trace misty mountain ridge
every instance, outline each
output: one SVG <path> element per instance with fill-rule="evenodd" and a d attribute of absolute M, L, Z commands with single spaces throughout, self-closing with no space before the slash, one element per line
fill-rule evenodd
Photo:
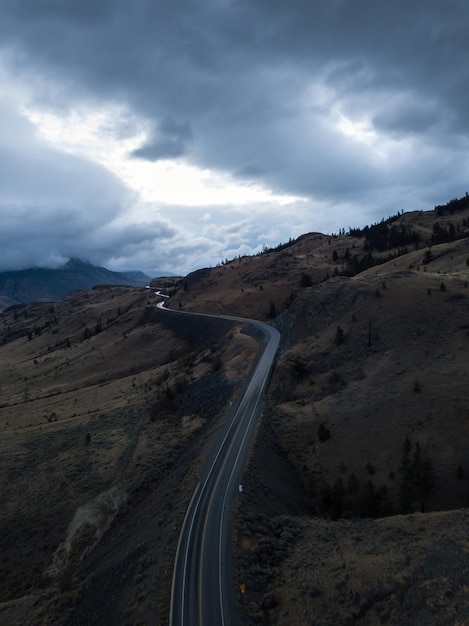
<path fill-rule="evenodd" d="M 117 272 L 109 270 L 72 257 L 65 265 L 56 269 L 46 268 L 31 268 L 19 270 L 0 272 L 0 310 L 16 304 L 24 304 L 41 301 L 58 301 L 72 291 L 79 289 L 89 289 L 99 284 L 122 285 L 138 287 L 148 285 L 150 277 L 139 271 Z"/>

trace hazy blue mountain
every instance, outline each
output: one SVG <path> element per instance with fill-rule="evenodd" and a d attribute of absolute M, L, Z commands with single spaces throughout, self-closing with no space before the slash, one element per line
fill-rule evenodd
<path fill-rule="evenodd" d="M 151 279 L 142 272 L 134 271 L 124 273 L 111 271 L 103 267 L 98 267 L 78 259 L 70 259 L 64 266 L 57 269 L 39 268 L 0 272 L 0 309 L 16 304 L 22 304 L 39 301 L 57 301 L 75 289 L 88 289 L 100 284 L 143 286 L 148 285 Z M 160 273 L 167 275 L 168 271 Z"/>

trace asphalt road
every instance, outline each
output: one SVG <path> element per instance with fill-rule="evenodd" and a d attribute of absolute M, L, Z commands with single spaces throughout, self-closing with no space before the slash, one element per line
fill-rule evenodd
<path fill-rule="evenodd" d="M 187 510 L 179 540 L 173 574 L 170 616 L 170 626 L 236 626 L 240 623 L 236 606 L 237 596 L 240 592 L 240 581 L 235 581 L 230 536 L 234 497 L 239 491 L 239 483 L 259 414 L 261 400 L 278 346 L 280 335 L 276 329 L 259 321 L 227 316 L 202 315 L 252 324 L 264 334 L 265 344 L 242 397 L 220 439 L 217 443 L 210 462 L 202 473 Z M 193 314 L 176 310 L 174 314 Z M 163 301 L 158 308 L 165 308 Z"/>

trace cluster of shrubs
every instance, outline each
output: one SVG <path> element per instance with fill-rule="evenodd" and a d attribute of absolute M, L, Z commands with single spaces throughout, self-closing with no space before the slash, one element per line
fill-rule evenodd
<path fill-rule="evenodd" d="M 342 462 L 339 466 L 341 473 L 332 484 L 309 476 L 309 495 L 316 514 L 327 516 L 335 520 L 344 517 L 379 517 L 401 513 L 406 513 L 419 509 L 424 512 L 428 497 L 434 492 L 434 476 L 433 465 L 429 457 L 423 455 L 418 441 L 412 444 L 407 437 L 403 445 L 401 461 L 397 475 L 399 480 L 397 499 L 390 496 L 387 485 L 376 486 L 371 477 L 376 473 L 376 467 L 368 461 L 365 466 L 368 478 L 360 482 L 354 472 L 345 477 L 346 469 Z M 326 442 L 332 434 L 324 422 L 318 426 L 318 437 L 320 442 Z M 390 480 L 395 480 L 396 474 L 392 469 L 389 474 Z M 458 468 L 458 480 L 462 472 Z"/>
<path fill-rule="evenodd" d="M 267 591 L 273 582 L 278 578 L 281 564 L 291 553 L 293 547 L 301 535 L 301 526 L 299 521 L 293 517 L 283 515 L 274 517 L 246 513 L 242 520 L 242 534 L 249 536 L 254 547 L 249 550 L 239 550 L 237 566 L 241 576 L 244 592 L 241 608 L 248 623 L 270 624 L 274 623 L 279 599 L 275 592 Z"/>

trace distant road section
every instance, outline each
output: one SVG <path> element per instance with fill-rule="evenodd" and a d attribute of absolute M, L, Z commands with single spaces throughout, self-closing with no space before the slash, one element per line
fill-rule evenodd
<path fill-rule="evenodd" d="M 248 382 L 246 390 L 235 409 L 229 425 L 224 429 L 222 438 L 217 443 L 209 464 L 201 476 L 186 513 L 179 540 L 173 574 L 170 614 L 170 626 L 235 626 L 240 624 L 235 600 L 239 590 L 234 578 L 233 560 L 230 548 L 231 515 L 235 494 L 240 492 L 239 483 L 258 418 L 261 400 L 279 344 L 280 333 L 270 325 L 254 320 L 229 316 L 220 316 L 174 311 L 175 314 L 196 315 L 225 319 L 253 325 L 263 333 L 266 343 Z M 156 306 L 166 310 L 164 301 Z"/>

